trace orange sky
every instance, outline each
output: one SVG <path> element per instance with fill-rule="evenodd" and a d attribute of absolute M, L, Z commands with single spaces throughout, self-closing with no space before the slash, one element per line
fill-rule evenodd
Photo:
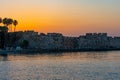
<path fill-rule="evenodd" d="M 1 13 L 1 17 L 10 17 L 18 20 L 19 24 L 17 27 L 17 30 L 35 30 L 35 31 L 47 33 L 48 32 L 56 32 L 61 33 L 65 35 L 78 36 L 81 34 L 85 34 L 87 32 L 106 32 L 110 34 L 111 35 L 119 35 L 120 27 L 120 15 L 119 17 L 120 11 L 119 7 L 120 1 L 120 0 L 78 0 L 1 0 L 0 7 Z"/>

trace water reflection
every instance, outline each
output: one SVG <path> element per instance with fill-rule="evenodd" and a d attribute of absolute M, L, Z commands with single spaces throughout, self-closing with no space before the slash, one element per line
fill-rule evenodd
<path fill-rule="evenodd" d="M 120 59 L 120 53 L 119 55 L 120 52 L 118 51 L 114 51 L 116 52 L 113 51 L 109 52 L 105 51 L 107 52 L 80 52 L 66 53 L 50 53 L 38 54 L 40 53 L 32 54 L 13 54 L 9 55 L 11 54 L 7 55 L 1 55 L 0 57 L 0 61 L 7 61 L 22 60 L 41 60 L 45 59 L 46 61 L 46 59 L 53 60 L 87 60 L 85 61 L 92 60 L 116 60 Z"/>
<path fill-rule="evenodd" d="M 8 61 L 8 55 L 1 55 L 0 57 L 0 61 Z"/>
<path fill-rule="evenodd" d="M 16 54 L 12 55 L 0 56 L 0 80 L 119 80 L 120 78 L 120 51 L 112 51 L 110 52 L 82 52 L 64 53 L 55 53 L 37 54 L 39 53 L 33 54 L 27 54 L 29 55 L 23 54 Z"/>

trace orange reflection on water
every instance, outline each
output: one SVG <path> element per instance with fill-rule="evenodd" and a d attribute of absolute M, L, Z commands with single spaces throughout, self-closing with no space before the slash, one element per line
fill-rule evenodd
<path fill-rule="evenodd" d="M 117 52 L 118 51 L 114 52 L 115 51 L 111 52 L 113 51 L 109 52 L 80 52 L 66 53 L 52 53 L 38 54 L 17 54 L 4 56 L 0 56 L 0 60 L 3 61 L 22 61 L 20 60 L 29 61 L 36 60 L 41 61 L 45 61 L 49 62 L 52 61 L 50 62 L 54 61 L 52 62 L 57 61 L 62 62 L 66 61 L 64 62 L 74 61 L 72 62 L 77 61 L 93 61 L 108 60 L 120 60 L 120 56 L 119 51 Z"/>

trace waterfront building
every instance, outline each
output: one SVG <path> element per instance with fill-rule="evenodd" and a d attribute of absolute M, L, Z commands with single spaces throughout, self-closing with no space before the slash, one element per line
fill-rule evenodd
<path fill-rule="evenodd" d="M 120 49 L 120 37 L 112 37 L 114 38 L 109 38 L 109 42 L 110 48 Z"/>
<path fill-rule="evenodd" d="M 37 43 L 37 40 L 38 32 L 30 31 L 23 31 L 25 32 L 19 31 L 20 32 L 15 32 L 11 33 L 12 35 L 13 36 L 16 38 L 11 38 L 15 40 L 11 42 L 14 42 L 13 46 L 16 47 L 20 46 L 23 40 L 24 42 L 24 40 L 28 41 L 29 45 L 28 44 L 28 48 L 35 48 Z"/>
<path fill-rule="evenodd" d="M 38 34 L 38 32 L 30 31 L 21 31 L 17 32 L 11 32 L 7 33 L 6 41 L 6 45 L 4 46 L 9 47 L 15 47 L 13 48 L 20 47 L 22 45 L 23 47 L 23 42 L 27 42 L 28 44 L 29 45 L 25 48 L 32 49 L 49 50 L 91 50 L 108 49 L 120 49 L 120 37 L 115 37 L 107 36 L 107 33 L 86 33 L 86 35 L 82 35 L 78 37 L 73 37 L 63 36 L 62 34 L 58 33 L 48 33 L 46 34 L 42 33 Z M 0 43 L 1 41 L 0 47 L 1 45 L 1 44 L 4 45 L 4 44 L 2 44 L 2 39 L 3 40 L 5 40 L 1 38 L 3 37 L 0 37 Z M 2 34 L 0 31 L 0 36 L 2 36 Z"/>
<path fill-rule="evenodd" d="M 63 40 L 63 49 L 67 50 L 68 49 L 69 50 L 78 49 L 78 44 L 77 37 L 64 37 Z"/>
<path fill-rule="evenodd" d="M 35 47 L 39 49 L 51 49 L 52 50 L 57 49 L 61 49 L 62 47 L 62 38 L 63 38 L 62 34 L 56 33 L 49 33 L 47 34 L 41 33 L 35 37 L 33 37 L 34 41 L 33 43 L 35 43 L 31 45 L 31 42 L 30 45 L 34 47 Z M 34 45 L 35 46 L 33 46 L 33 45 Z"/>
<path fill-rule="evenodd" d="M 102 49 L 107 48 L 108 45 L 107 40 L 107 33 L 86 33 L 86 35 L 84 36 L 80 36 L 78 39 L 79 50 L 80 49 Z"/>

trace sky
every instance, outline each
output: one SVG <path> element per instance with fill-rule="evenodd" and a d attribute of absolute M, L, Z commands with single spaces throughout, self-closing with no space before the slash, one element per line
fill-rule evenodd
<path fill-rule="evenodd" d="M 24 30 L 33 30 L 44 33 L 53 33 L 51 32 L 62 33 L 63 35 L 74 36 L 78 36 L 86 33 L 93 32 L 91 33 L 98 32 L 106 32 L 110 35 L 116 36 L 120 36 L 120 0 L 0 0 L 0 17 L 4 18 L 5 17 L 9 17 L 18 20 L 17 31 Z"/>

